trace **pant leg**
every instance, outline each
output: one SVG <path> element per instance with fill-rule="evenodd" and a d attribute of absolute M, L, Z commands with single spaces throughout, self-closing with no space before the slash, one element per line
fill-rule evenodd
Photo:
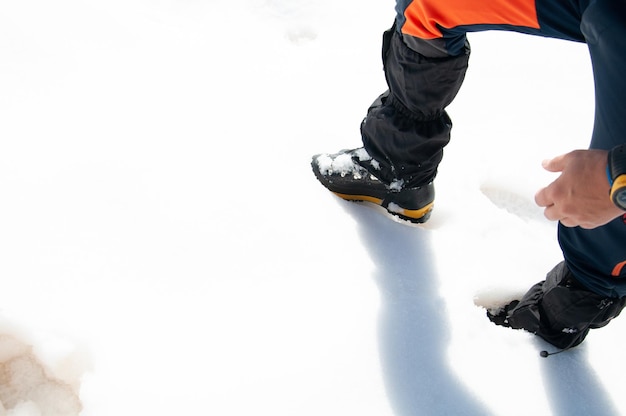
<path fill-rule="evenodd" d="M 389 90 L 378 98 L 370 108 L 361 128 L 364 147 L 380 165 L 381 179 L 388 183 L 400 181 L 410 187 L 424 185 L 434 178 L 443 155 L 443 149 L 449 141 L 452 123 L 445 109 L 458 93 L 467 69 L 470 49 L 466 39 L 466 32 L 492 29 L 513 31 L 580 41 L 584 39 L 580 31 L 580 7 L 586 0 L 487 0 L 469 7 L 466 0 L 397 0 L 396 7 L 397 15 L 394 28 L 384 35 L 383 48 L 384 69 Z"/>
<path fill-rule="evenodd" d="M 443 149 L 450 139 L 451 121 L 445 109 L 455 97 L 463 81 L 469 58 L 469 49 L 463 54 L 457 57 L 428 58 L 408 47 L 395 27 L 384 34 L 383 49 L 383 58 L 385 74 L 389 90 L 382 95 L 372 104 L 361 126 L 361 132 L 364 146 L 370 155 L 379 162 L 381 179 L 388 183 L 401 181 L 405 187 L 414 187 L 423 185 L 433 180 L 443 155 Z"/>
<path fill-rule="evenodd" d="M 590 4 L 583 15 L 581 27 L 590 51 L 594 74 L 596 106 L 593 135 L 590 146 L 592 148 L 608 150 L 620 144 L 626 143 L 626 66 L 626 11 L 621 0 L 597 0 Z M 559 226 L 559 239 L 565 258 L 577 279 L 592 290 L 610 296 L 626 296 L 626 217 L 618 218 L 604 226 L 589 230 Z"/>

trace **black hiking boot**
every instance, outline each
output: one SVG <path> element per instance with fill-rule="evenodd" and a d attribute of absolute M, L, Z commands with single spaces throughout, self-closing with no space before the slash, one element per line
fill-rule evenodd
<path fill-rule="evenodd" d="M 314 156 L 311 165 L 318 180 L 329 190 L 345 200 L 361 202 L 368 202 L 385 208 L 391 215 L 413 223 L 423 223 L 430 217 L 434 199 L 434 187 L 432 182 L 420 187 L 404 188 L 404 180 L 397 180 L 385 184 L 380 177 L 380 165 L 362 148 L 351 150 L 343 150 L 335 154 L 323 154 Z"/>
<path fill-rule="evenodd" d="M 512 327 L 508 320 L 509 311 L 513 310 L 519 303 L 517 299 L 508 304 L 503 307 L 496 310 L 487 310 L 487 316 L 490 321 L 497 325 L 507 327 Z"/>

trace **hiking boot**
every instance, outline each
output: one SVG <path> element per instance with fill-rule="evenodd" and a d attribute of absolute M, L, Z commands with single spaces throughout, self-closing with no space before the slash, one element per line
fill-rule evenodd
<path fill-rule="evenodd" d="M 383 207 L 393 216 L 415 223 L 422 223 L 428 220 L 433 207 L 434 195 L 434 187 L 432 182 L 420 187 L 404 188 L 404 180 L 395 180 L 386 184 L 380 177 L 380 164 L 370 156 L 364 148 L 351 150 L 343 150 L 335 154 L 323 154 L 314 156 L 311 164 L 316 177 L 325 187 L 338 196 L 345 200 L 360 202 L 368 202 Z"/>
<path fill-rule="evenodd" d="M 512 327 L 508 320 L 509 316 L 509 312 L 515 308 L 519 304 L 519 300 L 514 300 L 508 304 L 503 307 L 493 310 L 487 310 L 487 316 L 490 321 L 497 325 L 507 327 Z"/>

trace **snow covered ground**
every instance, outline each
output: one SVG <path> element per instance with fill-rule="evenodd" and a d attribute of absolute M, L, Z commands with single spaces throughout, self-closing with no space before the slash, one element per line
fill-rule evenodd
<path fill-rule="evenodd" d="M 465 86 L 449 110 L 456 124 L 437 182 L 438 197 L 431 222 L 415 228 L 389 220 L 371 208 L 344 202 L 324 191 L 309 170 L 310 155 L 359 145 L 358 125 L 371 101 L 385 88 L 380 59 L 380 37 L 394 18 L 394 2 L 311 0 L 7 0 L 0 3 L 0 399 L 8 416 L 57 415 L 119 415 L 626 415 L 623 385 L 626 318 L 592 334 L 580 348 L 545 359 L 538 352 L 551 347 L 530 335 L 491 325 L 480 306 L 501 302 L 525 291 L 561 259 L 554 228 L 533 203 L 533 193 L 555 177 L 541 170 L 541 160 L 586 145 L 593 125 L 593 87 L 586 46 L 507 33 L 472 34 L 473 54 Z"/>

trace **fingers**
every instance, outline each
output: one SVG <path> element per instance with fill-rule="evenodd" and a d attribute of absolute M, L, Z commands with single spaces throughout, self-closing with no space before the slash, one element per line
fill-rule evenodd
<path fill-rule="evenodd" d="M 571 211 L 564 210 L 562 206 L 554 202 L 549 196 L 549 192 L 545 188 L 536 194 L 535 199 L 539 207 L 544 207 L 544 216 L 551 221 L 557 221 L 566 227 L 580 227 L 586 229 L 593 229 L 609 221 L 601 221 L 594 217 L 584 216 Z"/>
<path fill-rule="evenodd" d="M 607 152 L 600 150 L 577 150 L 545 161 L 541 164 L 547 171 L 561 173 L 558 177 L 546 187 L 538 191 L 535 195 L 535 201 L 538 206 L 544 208 L 544 214 L 547 219 L 553 221 L 558 221 L 566 227 L 578 226 L 589 229 L 600 226 L 616 218 L 621 212 L 616 212 L 617 208 L 607 196 L 609 187 L 605 172 L 606 168 Z"/>
<path fill-rule="evenodd" d="M 565 219 L 565 218 L 556 205 L 552 204 L 548 205 L 546 205 L 544 211 L 544 215 L 548 220 L 552 221 L 556 221 L 560 220 Z"/>
<path fill-rule="evenodd" d="M 542 163 L 542 167 L 550 172 L 561 172 L 565 168 L 565 164 L 568 154 L 555 157 L 551 159 L 545 160 Z"/>
<path fill-rule="evenodd" d="M 538 206 L 543 207 L 551 207 L 554 203 L 554 197 L 551 191 L 554 186 L 553 184 L 548 185 L 550 186 L 540 189 L 535 195 L 535 202 Z M 569 154 L 566 154 L 542 161 L 543 168 L 550 172 L 562 172 L 565 167 L 566 158 Z"/>
<path fill-rule="evenodd" d="M 547 188 L 542 188 L 542 189 L 538 191 L 535 195 L 534 200 L 535 198 L 535 203 L 540 207 L 547 207 L 553 204 L 553 203 L 546 193 L 548 193 Z"/>
<path fill-rule="evenodd" d="M 535 195 L 535 203 L 540 207 L 544 207 L 544 214 L 547 219 L 553 221 L 565 221 L 564 225 L 570 222 L 563 214 L 559 208 L 554 203 L 559 199 L 557 194 L 559 188 L 557 183 L 559 179 L 556 180 L 546 187 L 539 190 Z M 544 161 L 542 163 L 543 168 L 550 172 L 562 172 L 565 167 L 565 164 L 568 154 L 564 154 Z"/>
<path fill-rule="evenodd" d="M 568 216 L 566 212 L 563 211 L 563 207 L 556 202 L 559 200 L 558 183 L 558 178 L 557 180 L 539 191 L 535 195 L 535 203 L 540 207 L 544 207 L 544 216 L 551 221 L 558 221 L 566 227 L 572 227 L 580 225 L 578 222 Z"/>
<path fill-rule="evenodd" d="M 554 204 L 550 204 L 545 206 L 544 215 L 548 220 L 553 221 L 558 221 L 566 227 L 575 227 L 579 226 L 583 228 L 593 228 L 595 225 L 578 222 L 579 221 L 567 216 Z"/>
<path fill-rule="evenodd" d="M 563 218 L 559 220 L 560 223 L 566 227 L 570 228 L 579 226 L 581 225 L 577 223 L 573 221 L 572 221 L 568 218 Z"/>

